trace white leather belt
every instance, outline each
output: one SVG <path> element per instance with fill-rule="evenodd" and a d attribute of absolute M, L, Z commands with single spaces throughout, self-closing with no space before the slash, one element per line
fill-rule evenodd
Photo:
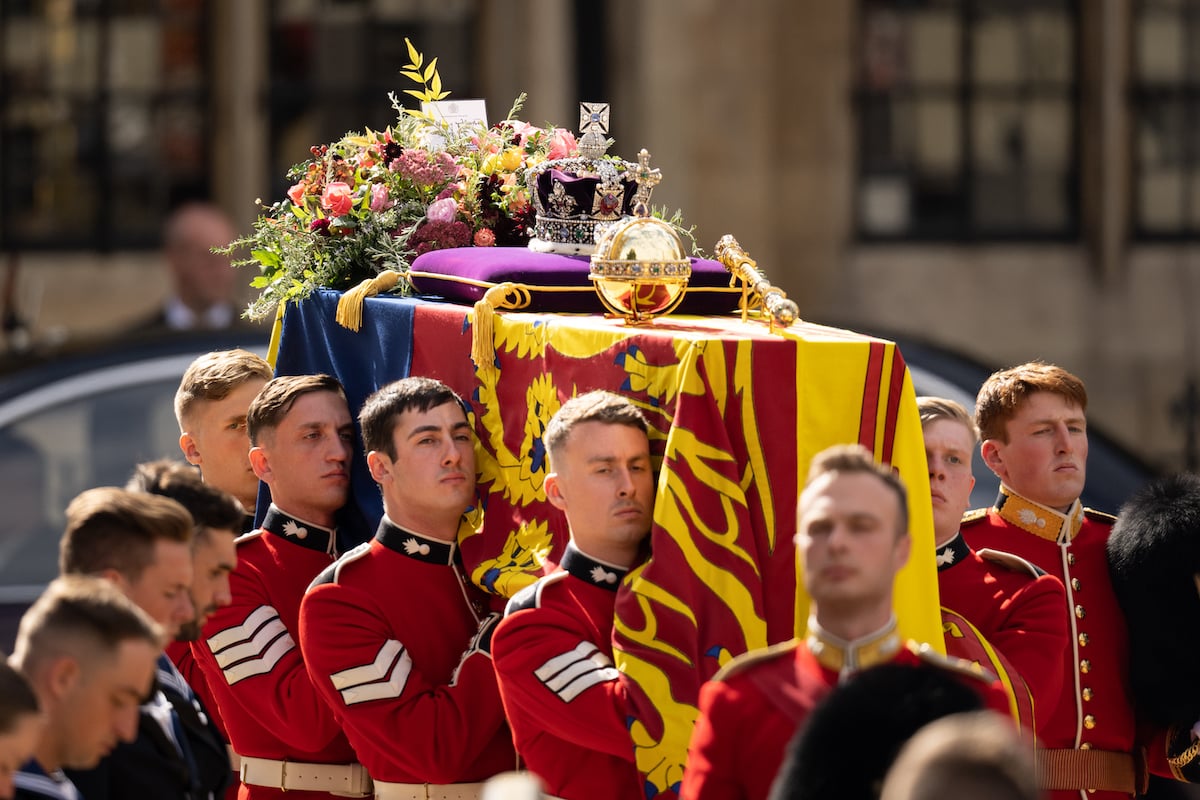
<path fill-rule="evenodd" d="M 244 784 L 280 789 L 284 791 L 310 791 L 323 792 L 342 797 L 366 798 L 372 796 L 372 782 L 365 768 L 358 763 L 344 764 L 321 764 L 285 761 L 245 756 L 241 756 L 239 775 Z"/>
<path fill-rule="evenodd" d="M 375 800 L 480 800 L 484 783 L 422 784 L 394 783 L 374 781 Z"/>

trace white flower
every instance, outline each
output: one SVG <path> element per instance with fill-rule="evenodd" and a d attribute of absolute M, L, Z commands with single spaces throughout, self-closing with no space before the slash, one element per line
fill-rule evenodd
<path fill-rule="evenodd" d="M 294 536 L 299 539 L 303 539 L 307 537 L 308 533 L 307 528 L 300 526 L 295 520 L 288 520 L 284 525 L 284 533 L 288 536 Z"/>
<path fill-rule="evenodd" d="M 1019 512 L 1019 516 L 1022 522 L 1029 524 L 1037 523 L 1038 518 L 1035 512 L 1029 509 L 1021 509 Z"/>
<path fill-rule="evenodd" d="M 426 543 L 418 543 L 415 538 L 410 537 L 403 542 L 403 546 L 407 554 L 413 555 L 418 553 L 422 555 L 428 555 L 430 551 L 430 546 Z"/>

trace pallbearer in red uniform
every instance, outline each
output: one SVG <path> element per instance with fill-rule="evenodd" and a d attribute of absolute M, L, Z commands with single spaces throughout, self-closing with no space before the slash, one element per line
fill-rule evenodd
<path fill-rule="evenodd" d="M 543 779 L 548 794 L 568 800 L 639 797 L 642 793 L 627 722 L 626 695 L 613 664 L 612 634 L 616 593 L 626 573 L 639 559 L 652 522 L 654 484 L 645 417 L 629 400 L 609 392 L 595 391 L 568 400 L 551 419 L 544 436 L 551 470 L 543 483 L 549 502 L 566 513 L 571 538 L 558 570 L 515 596 L 494 636 L 493 650 L 501 692 L 518 750 L 529 770 Z"/>
<path fill-rule="evenodd" d="M 1022 725 L 1027 728 L 1052 717 L 1063 685 L 1062 654 L 1069 649 L 1069 630 L 1062 612 L 1066 599 L 1061 582 L 1018 556 L 994 550 L 972 551 L 959 533 L 960 521 L 968 506 L 975 481 L 971 471 L 971 458 L 979 438 L 974 423 L 963 406 L 951 400 L 934 397 L 917 398 L 929 468 L 940 601 L 943 608 L 963 617 L 973 629 L 964 630 L 962 624 L 945 624 L 946 653 L 980 663 L 986 668 L 999 674 L 1013 695 L 1015 709 Z"/>
<path fill-rule="evenodd" d="M 182 377 L 174 399 L 174 410 L 180 430 L 179 446 L 184 458 L 198 469 L 204 482 L 237 498 L 243 509 L 243 517 L 235 527 L 237 536 L 252 529 L 259 483 L 249 460 L 250 441 L 246 429 L 247 411 L 253 399 L 273 376 L 272 366 L 254 353 L 241 349 L 211 351 L 198 357 L 190 364 Z M 228 735 L 213 693 L 196 661 L 191 644 L 199 638 L 202 624 L 185 626 L 186 641 L 180 640 L 167 645 L 167 654 L 202 703 L 208 716 L 227 742 Z M 236 775 L 225 795 L 227 800 L 236 800 L 238 789 Z"/>
<path fill-rule="evenodd" d="M 444 383 L 411 376 L 385 386 L 366 399 L 359 416 L 370 472 L 381 489 L 385 514 L 374 540 L 351 551 L 312 582 L 300 609 L 300 644 L 312 678 L 374 780 L 375 797 L 467 800 L 478 796 L 484 779 L 517 766 L 490 655 L 490 639 L 500 614 L 489 612 L 487 596 L 466 579 L 456 545 L 462 515 L 476 499 L 475 439 L 460 399 Z"/>
<path fill-rule="evenodd" d="M 1100 800 L 1130 796 L 1144 787 L 1145 765 L 1137 739 L 1130 693 L 1127 630 L 1111 584 L 1105 549 L 1114 518 L 1082 507 L 1079 498 L 1084 485 L 1088 447 L 1085 386 L 1077 377 L 1056 366 L 1033 362 L 992 374 L 978 393 L 975 419 L 981 435 L 983 460 L 1003 481 L 995 506 L 983 513 L 968 514 L 961 532 L 971 547 L 1004 550 L 1024 558 L 1062 581 L 1066 592 L 1059 613 L 1069 625 L 1070 644 L 1061 662 L 1063 689 L 1055 709 L 1038 709 L 1038 731 L 1041 747 L 1036 754 L 1041 784 L 1055 800 Z M 1159 758 L 1150 760 L 1153 771 L 1170 775 L 1166 764 Z"/>
<path fill-rule="evenodd" d="M 354 428 L 344 394 L 338 381 L 326 375 L 278 377 L 266 385 L 249 407 L 250 459 L 257 475 L 269 485 L 273 500 L 260 529 L 237 539 L 238 568 L 230 576 L 231 603 L 211 616 L 193 650 L 220 708 L 232 746 L 240 758 L 241 798 L 324 798 L 371 795 L 370 781 L 334 716 L 309 679 L 297 645 L 300 598 L 313 578 L 336 559 L 335 514 L 346 502 Z"/>
<path fill-rule="evenodd" d="M 814 457 L 799 508 L 797 543 L 803 564 L 803 578 L 812 606 L 806 641 L 780 645 L 737 658 L 701 688 L 698 719 L 693 732 L 681 792 L 685 800 L 720 798 L 765 798 L 782 762 L 785 748 L 812 709 L 833 687 L 859 670 L 886 663 L 919 664 L 924 662 L 948 664 L 979 690 L 987 707 L 1008 715 L 1009 699 L 995 678 L 955 658 L 952 662 L 923 646 L 900 641 L 892 606 L 894 578 L 910 554 L 906 492 L 898 477 L 887 467 L 875 464 L 868 450 L 855 445 L 834 447 Z"/>

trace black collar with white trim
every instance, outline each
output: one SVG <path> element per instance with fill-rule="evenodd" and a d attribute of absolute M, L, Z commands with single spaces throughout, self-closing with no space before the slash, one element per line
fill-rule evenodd
<path fill-rule="evenodd" d="M 568 543 L 560 564 L 563 569 L 571 575 L 589 584 L 615 592 L 629 570 L 594 558 L 583 553 L 572 543 Z"/>
<path fill-rule="evenodd" d="M 960 533 L 956 533 L 952 539 L 944 545 L 937 548 L 936 562 L 938 571 L 942 572 L 969 558 L 972 552 Z"/>
<path fill-rule="evenodd" d="M 401 554 L 422 562 L 448 566 L 453 565 L 457 548 L 456 543 L 443 541 L 410 531 L 398 526 L 385 515 L 381 521 L 375 537 L 380 543 L 389 549 Z"/>
<path fill-rule="evenodd" d="M 262 529 L 271 534 L 308 549 L 329 554 L 336 557 L 336 531 L 292 516 L 273 504 L 269 507 L 262 524 Z"/>

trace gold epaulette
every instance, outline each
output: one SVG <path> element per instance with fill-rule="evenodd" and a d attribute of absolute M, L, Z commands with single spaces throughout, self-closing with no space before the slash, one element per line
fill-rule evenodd
<path fill-rule="evenodd" d="M 945 655 L 935 650 L 928 643 L 920 643 L 910 640 L 905 645 L 913 654 L 929 665 L 988 682 L 997 680 L 995 675 L 974 662 L 959 658 Z"/>
<path fill-rule="evenodd" d="M 800 643 L 799 639 L 794 638 L 791 640 L 747 652 L 734 658 L 727 663 L 713 676 L 712 680 L 721 681 L 741 671 L 749 666 L 771 660 L 780 656 L 789 654 L 794 652 Z"/>
<path fill-rule="evenodd" d="M 986 518 L 989 508 L 981 508 L 967 511 L 962 516 L 960 523 L 960 528 L 974 523 Z"/>
<path fill-rule="evenodd" d="M 1105 512 L 1090 508 L 1084 507 L 1084 513 L 1086 517 L 1095 521 L 1109 524 L 1113 524 L 1117 521 L 1117 516 Z"/>
<path fill-rule="evenodd" d="M 1047 573 L 1027 560 L 1017 555 L 1008 552 L 986 548 L 976 551 L 978 555 L 990 563 L 999 565 L 1016 572 L 1030 573 L 1035 579 Z"/>

